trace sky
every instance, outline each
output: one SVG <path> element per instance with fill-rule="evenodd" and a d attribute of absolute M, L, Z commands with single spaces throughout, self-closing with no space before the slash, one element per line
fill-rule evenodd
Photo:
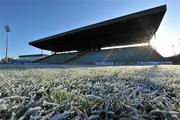
<path fill-rule="evenodd" d="M 0 0 L 0 59 L 5 57 L 5 49 L 6 33 L 4 29 L 6 25 L 10 26 L 11 30 L 9 36 L 8 57 L 18 58 L 19 55 L 30 54 L 36 54 L 41 53 L 41 50 L 27 44 L 32 41 L 70 30 L 88 25 L 106 20 L 125 15 L 140 11 L 151 8 L 166 4 L 167 6 L 167 11 L 157 32 L 156 37 L 152 39 L 151 43 L 161 55 L 166 56 L 177 54 L 180 52 L 180 4 L 180 0 Z M 44 51 L 44 53 L 49 53 L 51 52 Z"/>

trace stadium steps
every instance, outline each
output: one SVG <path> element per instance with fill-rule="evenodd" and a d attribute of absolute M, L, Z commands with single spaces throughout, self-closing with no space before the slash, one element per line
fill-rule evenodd
<path fill-rule="evenodd" d="M 140 62 L 157 61 L 165 61 L 165 59 L 156 51 L 150 46 L 143 46 L 139 47 L 123 48 L 112 49 L 104 50 L 93 52 L 89 52 L 86 54 L 76 59 L 70 61 L 72 62 L 69 63 L 78 64 L 94 64 L 96 62 L 117 62 L 126 64 L 129 63 L 131 64 Z"/>
<path fill-rule="evenodd" d="M 78 55 L 71 58 L 63 62 L 66 64 L 71 63 L 71 61 L 72 61 L 79 58 L 87 53 L 85 52 L 80 52 Z"/>
<path fill-rule="evenodd" d="M 33 62 L 39 63 L 54 64 L 65 64 L 65 60 L 66 61 L 73 58 L 78 56 L 80 53 L 76 52 L 78 53 L 68 53 L 54 54 L 44 58 L 40 59 L 36 61 Z"/>
<path fill-rule="evenodd" d="M 92 52 L 93 51 L 85 52 L 67 53 L 57 54 L 51 55 L 41 59 L 34 61 L 35 62 L 41 63 L 56 64 L 74 64 L 89 65 L 93 65 L 97 62 L 113 62 L 119 64 L 136 64 L 140 62 L 144 62 L 163 61 L 168 61 L 163 57 L 155 50 L 150 46 L 142 46 L 140 47 L 136 47 L 120 48 L 103 50 Z"/>
<path fill-rule="evenodd" d="M 32 61 L 32 63 L 37 63 L 49 58 L 53 56 L 54 54 L 47 56 L 43 58 L 41 58 L 37 60 Z"/>

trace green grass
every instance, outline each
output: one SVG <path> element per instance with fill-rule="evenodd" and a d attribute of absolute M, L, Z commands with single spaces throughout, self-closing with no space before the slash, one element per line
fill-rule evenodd
<path fill-rule="evenodd" d="M 0 119 L 55 119 L 53 118 L 76 119 L 125 119 L 178 119 L 180 115 L 180 66 L 160 66 L 156 67 L 152 66 L 139 66 L 105 67 L 80 67 L 66 68 L 62 66 L 47 66 L 45 67 L 41 66 L 41 68 L 32 66 L 0 66 Z"/>

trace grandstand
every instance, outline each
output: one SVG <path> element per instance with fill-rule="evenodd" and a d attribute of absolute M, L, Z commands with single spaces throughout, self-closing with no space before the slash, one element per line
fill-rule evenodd
<path fill-rule="evenodd" d="M 167 61 L 162 56 L 153 49 L 149 43 L 151 39 L 155 34 L 157 30 L 166 11 L 166 5 L 157 7 L 132 14 L 116 18 L 84 27 L 62 33 L 58 34 L 45 38 L 31 42 L 29 44 L 38 48 L 53 51 L 55 54 L 49 56 L 35 61 L 33 62 L 37 63 L 60 64 L 72 64 L 95 65 L 111 65 L 134 64 L 138 64 L 159 62 Z M 103 50 L 102 48 L 107 47 L 127 45 L 136 44 L 140 43 L 148 43 L 148 46 L 141 46 L 121 48 Z M 76 52 L 68 53 L 68 51 L 78 51 Z M 67 53 L 61 53 L 63 52 L 67 52 Z"/>
<path fill-rule="evenodd" d="M 34 61 L 48 56 L 48 54 L 32 54 L 30 55 L 20 55 L 19 58 L 20 61 Z"/>
<path fill-rule="evenodd" d="M 149 46 L 142 46 L 144 47 L 139 47 L 121 48 L 114 49 L 102 50 L 93 52 L 89 52 L 82 56 L 74 60 L 69 62 L 69 63 L 80 64 L 98 64 L 109 62 L 112 64 L 129 64 L 141 62 L 152 61 L 162 61 L 165 59 L 162 57 Z"/>
<path fill-rule="evenodd" d="M 145 63 L 146 64 L 150 62 L 161 62 L 165 60 L 162 56 L 158 53 L 149 45 L 147 46 L 133 47 L 121 48 L 111 49 L 95 51 L 84 52 L 66 53 L 58 54 L 54 54 L 45 58 L 40 59 L 34 62 L 53 64 L 70 64 L 89 65 L 114 65 L 133 64 L 141 64 Z"/>
<path fill-rule="evenodd" d="M 170 61 L 172 61 L 173 64 L 180 64 L 180 54 L 177 55 L 169 57 L 166 58 Z"/>

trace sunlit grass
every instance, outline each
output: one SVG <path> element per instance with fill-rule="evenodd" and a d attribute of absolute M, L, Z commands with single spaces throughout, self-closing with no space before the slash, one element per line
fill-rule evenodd
<path fill-rule="evenodd" d="M 40 68 L 37 66 L 1 66 L 0 71 L 0 119 L 63 119 L 121 119 L 161 119 L 165 118 L 172 119 L 178 118 L 180 115 L 180 66 L 160 66 L 156 67 L 152 66 L 143 66 L 99 67 L 81 67 L 65 68 L 62 66 L 45 66 Z"/>

